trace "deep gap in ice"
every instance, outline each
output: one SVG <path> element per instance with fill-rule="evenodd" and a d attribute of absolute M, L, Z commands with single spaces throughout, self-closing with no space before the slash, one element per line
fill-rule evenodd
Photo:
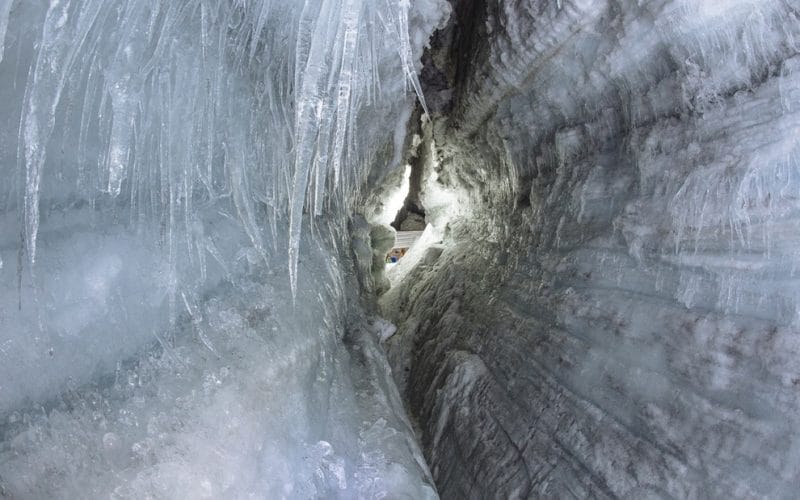
<path fill-rule="evenodd" d="M 791 0 L 545 0 L 477 2 L 466 0 L 0 0 L 0 436 L 0 497 L 21 498 L 584 498 L 792 498 L 799 489 L 800 465 L 800 231 L 800 10 Z M 386 267 L 386 254 L 407 236 L 413 228 L 415 241 L 396 264 Z"/>

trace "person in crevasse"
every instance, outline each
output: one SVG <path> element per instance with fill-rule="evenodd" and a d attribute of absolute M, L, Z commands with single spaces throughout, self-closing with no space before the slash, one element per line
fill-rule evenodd
<path fill-rule="evenodd" d="M 395 263 L 399 261 L 405 254 L 407 249 L 403 248 L 394 248 L 386 255 L 386 263 Z"/>

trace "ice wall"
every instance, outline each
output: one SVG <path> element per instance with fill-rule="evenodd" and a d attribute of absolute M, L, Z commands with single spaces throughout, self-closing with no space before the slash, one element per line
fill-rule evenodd
<path fill-rule="evenodd" d="M 0 496 L 19 498 L 343 498 L 394 495 L 421 498 L 436 496 L 374 338 L 380 334 L 368 312 L 359 315 L 351 273 L 353 266 L 346 227 L 349 211 L 369 177 L 390 168 L 419 86 L 415 68 L 427 36 L 448 13 L 446 2 L 308 0 L 304 1 L 6 0 L 0 2 L 0 297 Z"/>
<path fill-rule="evenodd" d="M 451 195 L 459 212 L 428 216 L 444 230 L 402 282 L 381 299 L 384 309 L 401 327 L 389 341 L 395 376 L 422 431 L 423 446 L 442 497 L 790 498 L 796 494 L 800 472 L 798 292 L 800 161 L 800 11 L 790 1 L 562 1 L 454 3 L 454 21 L 437 35 L 421 77 L 436 125 L 429 141 L 437 154 L 427 167 L 433 181 L 422 195 L 426 208 Z"/>
<path fill-rule="evenodd" d="M 27 27 L 39 35 L 30 61 L 24 96 L 16 88 L 20 68 L 8 72 L 11 91 L 22 105 L 18 140 L 9 146 L 9 158 L 17 149 L 17 182 L 23 185 L 20 199 L 8 192 L 5 205 L 22 204 L 27 259 L 35 263 L 42 197 L 95 199 L 101 192 L 132 207 L 138 219 L 168 219 L 168 230 L 173 231 L 197 203 L 229 197 L 236 206 L 237 216 L 260 252 L 265 250 L 254 226 L 254 204 L 266 204 L 277 216 L 288 209 L 291 223 L 290 273 L 294 281 L 303 209 L 318 215 L 335 205 L 348 206 L 363 182 L 375 147 L 393 127 L 359 127 L 359 114 L 369 109 L 371 119 L 397 120 L 407 85 L 419 90 L 413 59 L 425 41 L 424 34 L 447 12 L 433 2 L 420 2 L 415 24 L 409 25 L 409 2 L 389 0 L 375 3 L 323 0 L 286 5 L 269 2 L 152 2 L 142 1 L 98 2 L 83 1 L 52 2 L 43 14 L 28 5 L 17 7 L 40 16 Z M 54 162 L 59 141 L 68 164 Z M 21 39 L 32 34 L 19 30 Z"/>

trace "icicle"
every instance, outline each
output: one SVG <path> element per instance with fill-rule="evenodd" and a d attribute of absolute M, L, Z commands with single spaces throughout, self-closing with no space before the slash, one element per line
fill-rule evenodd
<path fill-rule="evenodd" d="M 398 0 L 398 11 L 397 28 L 400 45 L 399 52 L 404 70 L 406 76 L 411 83 L 422 107 L 426 117 L 429 115 L 426 103 L 418 77 L 416 73 L 412 59 L 412 53 L 409 36 L 408 15 L 408 11 L 410 7 L 410 0 Z"/>
<path fill-rule="evenodd" d="M 24 203 L 24 224 L 28 257 L 31 263 L 35 263 L 36 251 L 36 243 L 39 227 L 39 195 L 42 173 L 46 159 L 46 150 L 55 122 L 55 115 L 69 70 L 75 58 L 81 51 L 91 26 L 103 10 L 101 3 L 91 1 L 77 14 L 78 18 L 73 27 L 70 21 L 70 1 L 51 2 L 45 17 L 40 46 L 35 65 L 29 78 L 27 93 L 27 112 L 23 118 L 22 135 L 19 142 L 24 143 L 26 171 Z"/>
<path fill-rule="evenodd" d="M 296 81 L 302 81 L 301 88 L 296 91 L 295 152 L 294 173 L 290 201 L 289 264 L 290 283 L 293 297 L 296 297 L 297 283 L 297 268 L 299 260 L 299 247 L 304 206 L 318 130 L 316 125 L 319 119 L 318 112 L 322 107 L 322 82 L 326 72 L 326 61 L 330 48 L 330 41 L 327 37 L 327 31 L 333 11 L 332 0 L 323 0 L 318 19 L 324 21 L 317 24 L 310 42 L 307 60 L 301 77 L 296 77 Z M 306 1 L 306 9 L 311 2 Z"/>
<path fill-rule="evenodd" d="M 348 0 L 346 4 L 343 19 L 345 33 L 341 67 L 339 77 L 339 90 L 337 96 L 336 121 L 336 128 L 334 138 L 333 164 L 334 182 L 335 187 L 339 186 L 342 159 L 349 116 L 353 71 L 359 32 L 358 32 L 362 0 Z"/>
<path fill-rule="evenodd" d="M 33 265 L 36 255 L 36 243 L 39 225 L 39 195 L 42 172 L 46 158 L 46 146 L 55 122 L 55 112 L 66 75 L 68 63 L 66 56 L 67 48 L 62 40 L 62 34 L 70 28 L 66 24 L 70 2 L 53 2 L 48 9 L 44 24 L 40 49 L 35 66 L 28 83 L 29 94 L 21 141 L 25 144 L 25 153 L 26 174 L 24 204 L 24 219 L 27 251 L 29 260 Z"/>
<path fill-rule="evenodd" d="M 126 175 L 126 169 L 130 159 L 130 150 L 134 118 L 135 102 L 131 97 L 125 85 L 120 83 L 114 86 L 111 100 L 113 113 L 111 136 L 108 151 L 108 192 L 115 197 L 120 194 L 121 185 Z"/>
<path fill-rule="evenodd" d="M 0 0 L 0 63 L 3 59 L 4 49 L 4 44 L 8 21 L 9 16 L 12 4 L 14 0 Z"/>

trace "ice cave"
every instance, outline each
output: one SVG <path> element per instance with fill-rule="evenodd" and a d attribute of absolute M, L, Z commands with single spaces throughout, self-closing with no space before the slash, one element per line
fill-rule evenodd
<path fill-rule="evenodd" d="M 485 499 L 572 498 L 679 499 L 791 499 L 800 497 L 800 0 L 0 0 L 0 499 Z"/>

